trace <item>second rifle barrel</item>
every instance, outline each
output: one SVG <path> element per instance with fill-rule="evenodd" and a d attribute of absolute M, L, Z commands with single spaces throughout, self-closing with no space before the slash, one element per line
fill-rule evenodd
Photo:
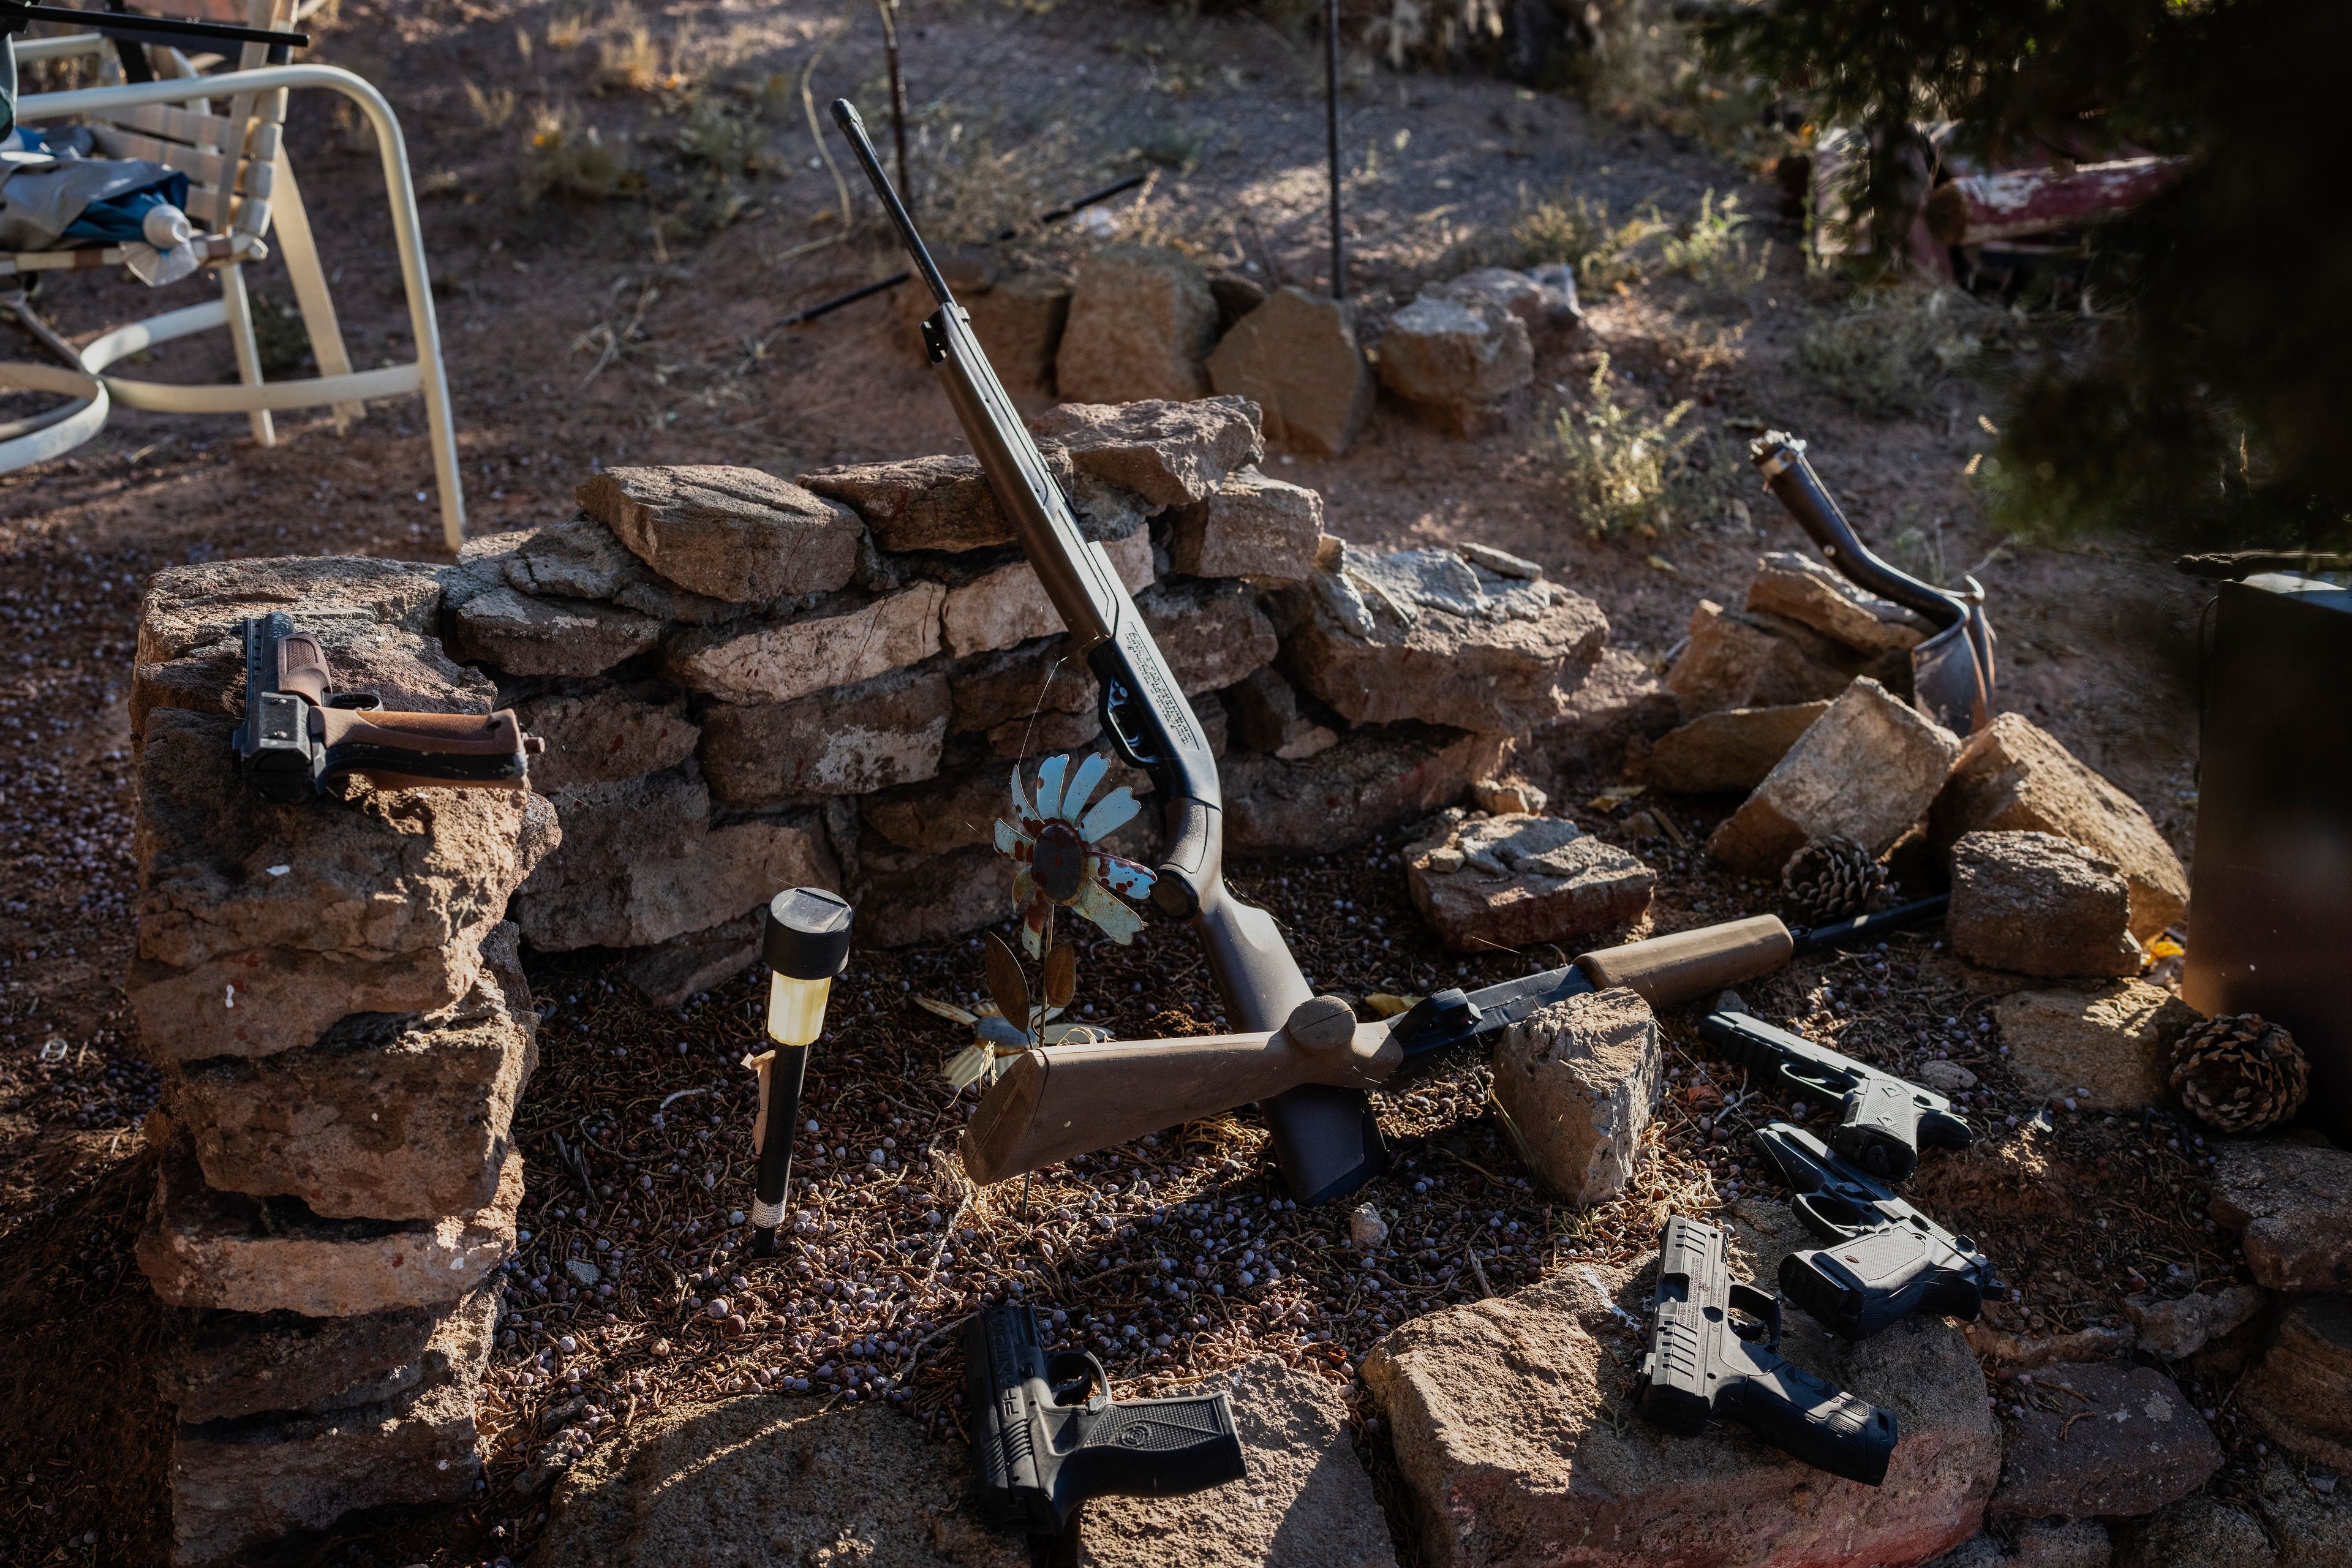
<path fill-rule="evenodd" d="M 7 11 L 26 19 L 83 27 L 106 34 L 125 34 L 255 43 L 305 48 L 310 44 L 308 33 L 255 28 L 201 20 L 151 16 L 127 12 L 92 12 L 67 6 L 36 5 L 27 6 L 5 6 Z"/>

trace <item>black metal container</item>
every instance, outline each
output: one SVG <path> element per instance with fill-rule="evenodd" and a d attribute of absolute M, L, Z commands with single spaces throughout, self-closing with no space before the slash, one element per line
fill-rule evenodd
<path fill-rule="evenodd" d="M 2311 1093 L 2304 1118 L 2338 1142 L 2352 1146 L 2352 591 L 2294 573 L 2271 572 L 2221 584 L 2204 660 L 2202 749 L 2184 999 L 2206 1015 L 2254 1012 L 2292 1032 L 2311 1062 Z"/>

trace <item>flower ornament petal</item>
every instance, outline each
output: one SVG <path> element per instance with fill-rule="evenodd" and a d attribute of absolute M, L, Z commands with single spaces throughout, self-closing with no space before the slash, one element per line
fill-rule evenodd
<path fill-rule="evenodd" d="M 1042 937 L 1052 910 L 1052 900 L 1041 897 L 1031 900 L 1024 910 L 1022 931 L 1023 944 L 1028 955 L 1033 958 L 1042 957 Z"/>
<path fill-rule="evenodd" d="M 1087 812 L 1079 826 L 1080 836 L 1091 845 L 1134 818 L 1141 809 L 1129 786 L 1121 785 L 1108 795 Z"/>
<path fill-rule="evenodd" d="M 929 997 L 916 997 L 916 1004 L 925 1010 L 943 1018 L 969 1026 L 979 1024 L 979 1016 L 970 1010 L 949 1002 Z"/>
<path fill-rule="evenodd" d="M 1039 767 L 1035 797 L 1036 809 L 1041 818 L 1051 819 L 1059 815 L 1064 776 L 1068 765 L 1068 756 L 1057 755 L 1047 760 Z"/>
<path fill-rule="evenodd" d="M 1115 942 L 1122 945 L 1129 944 L 1142 928 L 1142 918 L 1098 882 L 1089 881 L 1084 885 L 1074 907 L 1076 912 L 1095 924 Z"/>
<path fill-rule="evenodd" d="M 976 1043 L 961 1050 L 945 1065 L 943 1073 L 952 1091 L 959 1092 L 985 1076 L 993 1063 L 994 1051 L 988 1044 Z"/>
<path fill-rule="evenodd" d="M 1038 814 L 1034 810 L 1024 791 L 1020 765 L 1016 763 L 1011 776 L 1011 794 L 1016 814 L 1024 827 L 1038 818 Z"/>
<path fill-rule="evenodd" d="M 975 1031 L 977 1037 L 982 1041 L 993 1046 L 1003 1046 L 1017 1049 L 1024 1047 L 1033 1042 L 1026 1032 L 1001 1016 L 991 1016 L 978 1021 Z"/>
<path fill-rule="evenodd" d="M 1156 879 L 1156 874 L 1147 868 L 1119 857 L 1096 851 L 1089 856 L 1089 871 L 1093 879 L 1118 893 L 1129 898 L 1139 899 L 1147 897 Z"/>
<path fill-rule="evenodd" d="M 994 844 L 999 852 L 1010 856 L 1016 856 L 1018 850 L 1028 847 L 1034 842 L 1030 836 L 1022 832 L 1013 825 L 999 818 L 993 825 Z"/>
<path fill-rule="evenodd" d="M 1074 824 L 1078 823 L 1085 802 L 1109 769 L 1109 758 L 1098 752 L 1090 755 L 1081 762 L 1063 793 L 1058 816 Z"/>

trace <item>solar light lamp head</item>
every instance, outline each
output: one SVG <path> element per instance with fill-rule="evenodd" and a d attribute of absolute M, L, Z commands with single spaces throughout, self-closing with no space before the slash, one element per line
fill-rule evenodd
<path fill-rule="evenodd" d="M 766 1032 L 780 1046 L 800 1047 L 813 1044 L 822 1028 L 832 980 L 845 966 L 850 935 L 851 908 L 835 893 L 801 887 L 779 894 L 769 905 L 764 921 L 763 955 L 772 971 Z"/>

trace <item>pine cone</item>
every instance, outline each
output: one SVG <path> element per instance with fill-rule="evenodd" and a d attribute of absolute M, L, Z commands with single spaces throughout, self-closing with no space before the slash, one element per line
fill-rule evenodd
<path fill-rule="evenodd" d="M 2288 1121 L 2302 1107 L 2308 1089 L 2308 1064 L 2305 1054 L 2287 1031 L 2253 1014 L 2217 1016 L 2187 1031 L 2174 1047 L 2170 1083 L 2189 1110 L 2207 1124 L 2228 1133 L 2258 1131 Z"/>
<path fill-rule="evenodd" d="M 1809 842 L 1792 855 L 1783 870 L 1781 880 L 1785 900 L 1801 921 L 1810 926 L 1854 918 L 1887 904 L 1890 891 L 1886 869 L 1862 846 L 1849 839 L 1835 837 Z"/>

